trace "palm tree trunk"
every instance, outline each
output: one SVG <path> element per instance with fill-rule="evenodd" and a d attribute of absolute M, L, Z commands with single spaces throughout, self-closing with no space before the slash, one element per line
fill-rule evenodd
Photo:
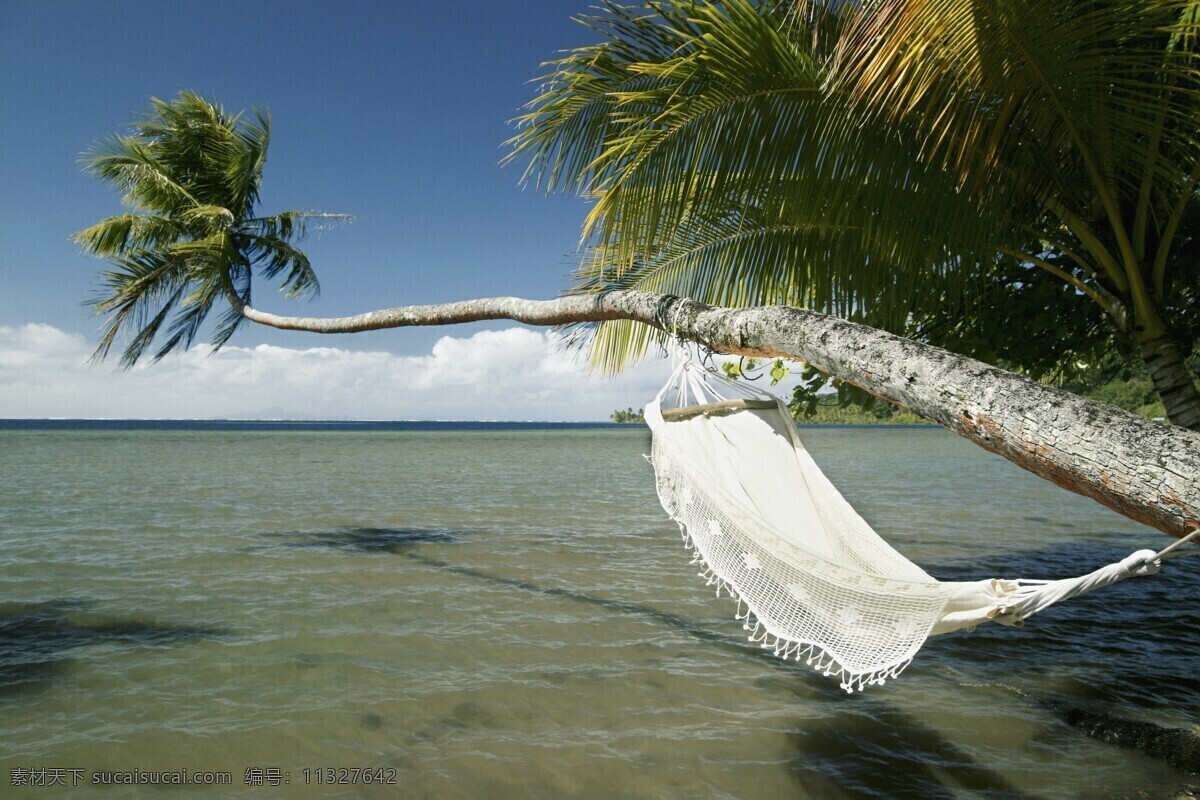
<path fill-rule="evenodd" d="M 1138 344 L 1141 356 L 1148 369 L 1153 384 L 1164 406 L 1167 416 L 1173 424 L 1195 431 L 1200 431 L 1200 395 L 1195 380 L 1178 348 L 1167 336 Z"/>
<path fill-rule="evenodd" d="M 800 359 L 894 402 L 1067 489 L 1088 496 L 1130 518 L 1179 537 L 1200 525 L 1200 434 L 1174 426 L 1153 423 L 1116 408 L 1053 388 L 948 351 L 811 311 L 780 306 L 733 309 L 710 306 L 671 296 L 635 291 L 614 291 L 602 294 L 564 297 L 548 301 L 493 298 L 438 305 L 392 308 L 344 318 L 301 318 L 277 316 L 234 302 L 248 320 L 278 328 L 327 333 L 342 333 L 416 325 L 437 325 L 505 318 L 539 326 L 618 319 L 639 321 L 701 343 L 717 351 L 756 357 Z"/>

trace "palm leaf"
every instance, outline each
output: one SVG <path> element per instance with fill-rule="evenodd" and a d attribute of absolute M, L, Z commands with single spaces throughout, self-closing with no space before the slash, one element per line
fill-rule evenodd
<path fill-rule="evenodd" d="M 115 136 L 93 146 L 83 157 L 84 170 L 121 191 L 124 203 L 138 209 L 146 209 L 169 215 L 182 207 L 196 204 L 195 198 L 158 159 L 147 141 L 133 136 Z"/>
<path fill-rule="evenodd" d="M 540 90 L 516 121 L 517 133 L 506 143 L 510 149 L 502 163 L 525 159 L 529 160 L 521 181 L 552 191 L 563 189 L 589 193 L 596 177 L 590 164 L 601 153 L 612 130 L 611 114 L 617 92 L 645 90 L 660 84 L 660 79 L 633 71 L 631 65 L 668 59 L 696 33 L 687 15 L 690 4 L 671 5 L 643 8 L 626 7 L 606 0 L 599 6 L 602 13 L 578 17 L 579 21 L 602 37 L 601 44 L 573 49 L 562 58 L 544 64 L 552 70 L 538 80 Z"/>
<path fill-rule="evenodd" d="M 92 303 L 96 311 L 106 315 L 103 331 L 92 359 L 105 358 L 121 334 L 129 328 L 135 331 L 121 359 L 122 366 L 132 366 L 144 352 L 187 287 L 187 270 L 183 263 L 160 252 L 140 250 L 112 258 L 114 268 L 101 273 L 103 290 Z"/>
<path fill-rule="evenodd" d="M 92 306 L 107 318 L 95 358 L 103 358 L 122 335 L 129 339 L 121 360 L 128 368 L 150 349 L 157 336 L 166 334 L 154 357 L 191 346 L 202 330 L 213 308 L 222 298 L 229 301 L 230 311 L 221 316 L 211 337 L 215 349 L 225 343 L 241 323 L 240 307 L 249 302 L 253 271 L 270 280 L 282 276 L 283 289 L 289 297 L 310 296 L 320 291 L 316 275 L 306 255 L 294 245 L 312 229 L 320 230 L 349 218 L 344 215 L 292 211 L 264 216 L 256 212 L 270 135 L 269 115 L 256 111 L 252 120 L 226 111 L 195 93 L 185 91 L 169 102 L 152 98 L 150 112 L 126 133 L 97 145 L 85 154 L 85 170 L 120 189 L 126 204 L 155 213 L 113 216 L 73 236 L 87 253 L 111 259 L 116 267 L 102 274 L 102 290 Z"/>
<path fill-rule="evenodd" d="M 272 278 L 286 270 L 287 274 L 283 281 L 282 288 L 288 297 L 295 298 L 318 295 L 320 291 L 319 281 L 306 255 L 283 239 L 269 236 L 249 236 L 245 248 L 251 262 L 264 278 Z"/>
<path fill-rule="evenodd" d="M 528 169 L 558 185 L 581 187 L 597 199 L 583 230 L 587 249 L 580 275 L 583 292 L 625 287 L 685 295 L 706 302 L 737 305 L 789 302 L 849 315 L 865 301 L 917 291 L 929 274 L 949 274 L 951 265 L 989 256 L 1003 230 L 999 220 L 961 192 L 953 177 L 921 160 L 903 125 L 865 127 L 846 113 L 844 98 L 828 92 L 826 62 L 828 41 L 805 24 L 833 26 L 827 13 L 800 18 L 740 0 L 719 5 L 655 5 L 643 13 L 609 10 L 611 25 L 596 27 L 621 38 L 559 60 L 550 97 L 542 97 L 517 138 L 533 161 Z M 594 356 L 599 365 L 612 369 L 643 353 L 650 340 L 635 325 L 600 325 Z M 896 302 L 890 310 L 890 327 L 900 327 L 907 305 Z M 963 274 L 956 291 L 970 288 L 969 275 Z"/>
<path fill-rule="evenodd" d="M 833 79 L 877 119 L 915 123 L 925 159 L 952 170 L 965 187 L 999 205 L 1017 194 L 1035 198 L 1081 235 L 1092 256 L 1109 267 L 1108 279 L 1119 289 L 1127 279 L 1138 280 L 1133 226 L 1122 198 L 1142 194 L 1142 220 L 1155 212 L 1163 222 L 1179 196 L 1194 192 L 1200 88 L 1195 50 L 1196 2 L 1128 0 L 1102 4 L 1040 0 L 887 0 L 858 15 L 846 36 Z M 1118 261 L 1126 274 L 1113 274 Z"/>
<path fill-rule="evenodd" d="M 325 213 L 308 211 L 288 211 L 269 216 L 248 218 L 242 223 L 241 228 L 249 233 L 266 237 L 285 240 L 301 240 L 312 232 L 322 233 L 332 229 L 338 225 L 354 221 L 353 215 Z"/>
<path fill-rule="evenodd" d="M 107 218 L 88 228 L 72 235 L 72 240 L 81 246 L 86 254 L 102 257 L 118 255 L 134 249 L 147 249 L 169 244 L 177 239 L 182 233 L 181 227 L 177 221 L 163 216 L 131 214 Z"/>

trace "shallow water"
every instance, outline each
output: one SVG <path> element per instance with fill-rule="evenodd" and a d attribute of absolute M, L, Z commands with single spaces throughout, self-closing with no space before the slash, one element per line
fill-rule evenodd
<path fill-rule="evenodd" d="M 51 790 L 13 787 L 14 769 L 82 770 L 71 796 L 133 797 L 129 789 L 86 783 L 99 770 L 228 771 L 233 779 L 223 796 L 762 798 L 1170 797 L 1200 779 L 1158 757 L 1096 739 L 1075 723 L 1088 714 L 1191 730 L 1200 718 L 1198 564 L 1175 560 L 1162 575 L 1123 584 L 1052 609 L 1021 630 L 987 629 L 932 639 L 900 680 L 851 696 L 802 665 L 777 660 L 746 642 L 731 601 L 704 588 L 654 494 L 647 431 L 639 426 L 589 430 L 387 431 L 0 430 L 0 796 L 46 796 Z M 1077 575 L 1165 539 L 936 429 L 804 429 L 813 455 L 871 523 L 938 578 Z M 318 785 L 329 767 L 394 770 L 397 786 Z M 247 786 L 247 770 L 273 770 L 280 786 Z M 192 787 L 171 792 L 207 797 L 212 789 Z"/>

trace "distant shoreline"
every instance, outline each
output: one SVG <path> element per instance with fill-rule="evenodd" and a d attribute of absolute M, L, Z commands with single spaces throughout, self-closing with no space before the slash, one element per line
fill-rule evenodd
<path fill-rule="evenodd" d="M 191 419 L 0 419 L 0 430 L 177 430 L 186 431 L 221 430 L 269 431 L 274 430 L 317 431 L 492 430 L 613 428 L 623 427 L 611 422 L 489 421 L 389 420 L 278 420 L 226 419 L 203 420 Z"/>
<path fill-rule="evenodd" d="M 447 421 L 423 420 L 275 420 L 101 419 L 19 419 L 0 419 L 0 431 L 262 431 L 349 432 L 458 431 L 645 429 L 645 424 L 620 423 L 597 421 L 554 422 L 546 421 Z M 845 428 L 885 428 L 938 429 L 936 425 L 906 424 L 800 423 L 800 427 Z"/>

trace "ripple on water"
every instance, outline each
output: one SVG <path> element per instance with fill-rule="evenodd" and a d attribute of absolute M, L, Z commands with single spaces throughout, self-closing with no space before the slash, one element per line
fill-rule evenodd
<path fill-rule="evenodd" d="M 294 770 L 336 764 L 395 767 L 411 796 L 839 797 L 1166 797 L 1196 779 L 1161 755 L 1103 742 L 1105 716 L 1133 731 L 1192 728 L 1200 715 L 1194 571 L 1183 566 L 1054 608 L 1019 631 L 986 627 L 932 640 L 900 681 L 851 697 L 809 668 L 762 654 L 732 617 L 733 604 L 702 586 L 654 496 L 643 431 L 533 431 L 480 433 L 138 432 L 1 436 L 4 529 L 0 530 L 0 742 L 0 765 L 221 769 L 274 764 Z M 805 431 L 810 449 L 868 520 L 943 580 L 1006 575 L 1055 577 L 1088 571 L 1160 538 L 935 430 Z"/>

